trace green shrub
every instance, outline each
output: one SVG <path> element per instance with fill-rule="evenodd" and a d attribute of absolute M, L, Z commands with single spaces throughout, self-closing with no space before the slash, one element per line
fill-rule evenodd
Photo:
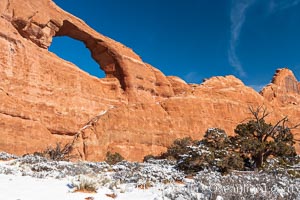
<path fill-rule="evenodd" d="M 289 170 L 287 170 L 287 172 L 291 177 L 296 178 L 300 178 L 300 170 L 298 169 L 299 170 L 293 169 Z"/>
<path fill-rule="evenodd" d="M 155 156 L 151 154 L 144 156 L 143 161 L 143 162 L 147 162 L 149 160 L 154 159 L 158 159 L 158 156 Z"/>
<path fill-rule="evenodd" d="M 199 141 L 197 145 L 189 146 L 189 150 L 185 152 L 185 154 L 180 155 L 181 159 L 179 159 L 177 165 L 179 169 L 184 171 L 188 174 L 193 174 L 204 169 L 212 169 L 224 173 L 228 173 L 232 169 L 238 169 L 240 170 L 244 168 L 244 164 L 243 160 L 238 153 L 232 150 L 229 138 L 223 130 L 216 128 L 211 128 L 206 131 L 203 140 Z"/>
<path fill-rule="evenodd" d="M 112 154 L 109 150 L 109 152 L 107 152 L 106 156 L 106 160 L 105 160 L 108 164 L 113 165 L 124 160 L 124 158 L 118 153 L 117 152 L 113 153 Z"/>
<path fill-rule="evenodd" d="M 190 137 L 184 137 L 186 138 L 176 139 L 173 143 L 167 150 L 168 151 L 164 153 L 160 156 L 157 158 L 163 159 L 176 160 L 180 159 L 180 155 L 184 154 L 189 151 L 189 146 L 194 145 L 197 141 L 191 139 L 193 138 Z"/>

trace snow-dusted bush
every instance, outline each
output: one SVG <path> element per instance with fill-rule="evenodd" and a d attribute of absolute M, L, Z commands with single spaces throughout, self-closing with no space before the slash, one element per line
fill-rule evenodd
<path fill-rule="evenodd" d="M 64 178 L 68 176 L 74 176 L 82 174 L 91 174 L 95 176 L 100 173 L 106 172 L 111 170 L 111 166 L 104 162 L 78 162 L 56 161 L 52 160 L 36 155 L 25 155 L 27 156 L 19 157 L 16 160 L 6 161 L 6 164 L 2 166 L 0 164 L 0 173 L 2 172 L 6 174 L 20 174 L 24 176 L 30 176 L 38 178 L 44 178 L 48 177 L 59 178 Z"/>
<path fill-rule="evenodd" d="M 98 186 L 98 184 L 96 180 L 90 177 L 84 175 L 80 175 L 75 177 L 74 178 L 71 183 L 71 187 L 74 188 L 74 192 L 80 191 L 81 192 L 97 192 Z"/>
<path fill-rule="evenodd" d="M 235 199 L 300 199 L 300 178 L 292 178 L 288 171 L 263 171 L 259 172 L 251 171 L 232 171 L 227 175 L 223 175 L 219 172 L 205 169 L 196 173 L 194 177 L 186 178 L 184 173 L 176 169 L 176 163 L 165 160 L 152 160 L 142 163 L 123 161 L 111 166 L 104 162 L 79 162 L 75 163 L 49 160 L 42 157 L 30 155 L 13 160 L 0 162 L 0 173 L 7 173 L 17 175 L 23 175 L 41 178 L 51 177 L 56 178 L 62 178 L 67 177 L 69 180 L 69 186 L 73 191 L 88 188 L 93 191 L 105 188 L 106 193 L 121 196 L 121 193 L 127 193 L 141 189 L 149 191 L 153 191 L 156 195 L 156 199 L 163 199 L 167 200 L 178 199 L 197 199 L 202 200 L 216 199 L 220 200 Z M 299 170 L 300 165 L 290 166 L 290 170 Z"/>
<path fill-rule="evenodd" d="M 120 182 L 123 183 L 136 183 L 139 185 L 146 184 L 146 182 L 148 186 L 153 185 L 156 183 L 171 182 L 180 181 L 184 178 L 184 174 L 176 169 L 174 165 L 167 164 L 149 163 L 140 163 L 123 161 L 114 166 L 113 167 L 113 168 L 115 172 L 113 175 L 113 179 L 122 181 Z M 160 163 L 164 163 L 163 159 Z"/>
<path fill-rule="evenodd" d="M 214 199 L 218 196 L 221 196 L 225 199 L 254 199 L 252 200 L 261 199 L 300 199 L 299 193 L 300 189 L 300 179 L 292 179 L 285 174 L 277 174 L 260 173 L 251 171 L 247 172 L 235 171 L 225 176 L 220 174 L 219 172 L 207 171 L 199 171 L 195 177 L 195 181 L 189 187 L 191 191 L 198 192 L 206 194 L 212 198 L 210 199 Z"/>
<path fill-rule="evenodd" d="M 191 137 L 184 137 L 186 138 L 182 138 L 176 139 L 170 147 L 168 147 L 167 151 L 159 156 L 158 156 L 155 158 L 161 159 L 176 160 L 180 159 L 180 155 L 184 154 L 189 151 L 189 146 L 194 145 L 198 142 L 194 140 L 193 141 Z"/>
<path fill-rule="evenodd" d="M 143 161 L 144 162 L 148 162 L 149 160 L 153 160 L 157 159 L 157 156 L 155 156 L 151 154 L 144 156 Z"/>
<path fill-rule="evenodd" d="M 241 156 L 237 152 L 233 150 L 230 139 L 224 131 L 220 129 L 216 128 L 211 128 L 206 131 L 203 139 L 201 141 L 183 142 L 176 140 L 177 143 L 182 144 L 191 144 L 180 148 L 180 151 L 175 151 L 178 152 L 182 153 L 176 156 L 177 160 L 177 168 L 189 174 L 192 174 L 201 170 L 208 169 L 213 169 L 220 172 L 224 173 L 228 173 L 229 170 L 236 169 L 244 169 L 244 162 Z M 174 148 L 173 144 L 167 152 Z"/>
<path fill-rule="evenodd" d="M 19 158 L 17 156 L 4 152 L 0 152 L 0 160 L 4 161 Z"/>

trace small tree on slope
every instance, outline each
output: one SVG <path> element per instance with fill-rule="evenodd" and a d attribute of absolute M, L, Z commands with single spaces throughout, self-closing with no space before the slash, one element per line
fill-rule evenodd
<path fill-rule="evenodd" d="M 280 120 L 274 125 L 266 123 L 265 119 L 270 113 L 267 112 L 266 108 L 260 107 L 254 109 L 250 106 L 250 111 L 253 115 L 253 119 L 246 123 L 239 124 L 235 130 L 236 135 L 231 138 L 232 144 L 235 145 L 235 149 L 237 150 L 245 157 L 254 164 L 251 168 L 261 168 L 266 160 L 271 156 L 283 158 L 288 157 L 296 157 L 296 152 L 294 146 L 294 140 L 293 135 L 290 130 L 299 126 L 299 125 L 290 128 L 286 126 L 288 119 L 289 118 L 285 117 Z"/>

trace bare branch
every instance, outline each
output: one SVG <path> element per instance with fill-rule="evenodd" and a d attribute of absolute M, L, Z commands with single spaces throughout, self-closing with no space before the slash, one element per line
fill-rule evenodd
<path fill-rule="evenodd" d="M 300 123 L 298 124 L 295 125 L 295 126 L 288 128 L 291 129 L 298 129 L 296 128 L 300 127 Z"/>
<path fill-rule="evenodd" d="M 278 127 L 280 124 L 281 123 L 285 123 L 285 121 L 289 121 L 288 120 L 287 116 L 278 121 L 266 135 L 263 141 L 265 142 L 268 138 L 269 137 L 274 135 L 275 131 Z"/>
<path fill-rule="evenodd" d="M 285 128 L 285 123 L 288 122 L 288 118 L 282 122 L 282 126 L 284 130 Z"/>
<path fill-rule="evenodd" d="M 259 134 L 259 138 L 261 141 L 264 134 L 263 132 L 264 132 L 261 122 L 271 113 L 267 112 L 267 108 L 264 106 L 260 106 L 255 109 L 251 106 L 249 106 L 249 109 L 251 113 L 254 117 L 256 121 L 257 127 L 257 131 Z M 260 114 L 260 113 L 262 113 L 261 117 Z"/>
<path fill-rule="evenodd" d="M 264 119 L 266 117 L 271 113 L 269 112 L 267 112 L 267 108 L 264 106 L 260 106 L 255 109 L 251 106 L 249 106 L 249 109 L 251 113 L 255 118 L 256 120 L 260 119 Z M 260 113 L 262 113 L 262 116 L 259 116 Z"/>

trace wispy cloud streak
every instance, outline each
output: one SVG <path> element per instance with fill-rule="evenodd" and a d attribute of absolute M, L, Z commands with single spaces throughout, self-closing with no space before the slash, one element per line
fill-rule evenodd
<path fill-rule="evenodd" d="M 243 26 L 245 22 L 246 18 L 247 11 L 250 6 L 256 2 L 258 2 L 258 0 L 232 0 L 231 12 L 230 15 L 231 27 L 230 32 L 231 30 L 230 42 L 228 52 L 228 57 L 229 63 L 236 71 L 240 76 L 246 76 L 246 73 L 239 58 L 237 54 L 237 49 L 239 42 L 240 34 Z M 268 6 L 269 12 L 270 14 L 273 13 L 285 10 L 298 5 L 300 4 L 300 0 L 267 0 L 266 2 Z"/>
<path fill-rule="evenodd" d="M 237 49 L 240 34 L 242 27 L 245 21 L 246 16 L 246 12 L 250 5 L 254 3 L 255 0 L 233 0 L 233 4 L 232 5 L 230 18 L 231 20 L 231 33 L 230 44 L 228 52 L 229 65 L 233 66 L 240 76 L 246 76 L 246 74 L 236 52 L 236 47 Z"/>
<path fill-rule="evenodd" d="M 296 6 L 300 3 L 300 0 L 271 0 L 269 6 L 270 12 L 272 13 L 280 11 Z"/>

